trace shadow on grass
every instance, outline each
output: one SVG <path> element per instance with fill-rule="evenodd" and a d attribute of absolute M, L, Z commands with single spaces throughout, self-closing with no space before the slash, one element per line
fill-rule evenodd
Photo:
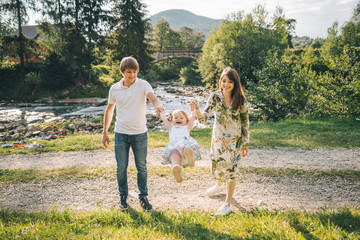
<path fill-rule="evenodd" d="M 350 209 L 343 209 L 336 212 L 332 210 L 325 210 L 322 212 L 308 213 L 304 213 L 305 217 L 297 213 L 289 214 L 289 218 L 290 226 L 294 228 L 297 232 L 301 232 L 303 236 L 307 239 L 319 239 L 319 236 L 316 234 L 311 233 L 316 232 L 312 226 L 313 222 L 312 219 L 318 219 L 324 229 L 330 230 L 336 228 L 341 230 L 337 232 L 352 233 L 356 235 L 360 235 L 360 216 L 352 213 Z M 308 231 L 312 228 L 312 232 Z M 318 228 L 322 228 L 319 225 Z"/>
<path fill-rule="evenodd" d="M 58 231 L 64 233 L 63 237 L 75 238 L 89 236 L 95 232 L 100 233 L 114 227 L 121 232 L 125 229 L 129 229 L 139 237 L 149 239 L 154 239 L 154 232 L 164 237 L 183 239 L 287 239 L 301 235 L 306 239 L 318 239 L 322 236 L 332 236 L 335 229 L 335 235 L 341 233 L 345 239 L 351 235 L 358 236 L 360 227 L 360 216 L 357 210 L 345 209 L 337 212 L 328 210 L 313 213 L 291 212 L 273 212 L 255 209 L 247 211 L 239 211 L 228 216 L 220 216 L 216 217 L 206 213 L 188 212 L 174 212 L 154 211 L 146 213 L 132 209 L 123 213 L 117 210 L 89 212 L 78 215 L 68 209 L 64 211 L 43 211 L 32 213 L 11 212 L 0 208 L 0 238 L 17 236 L 19 230 L 16 226 L 20 226 L 30 234 L 34 228 L 39 236 L 57 236 Z M 288 222 L 288 227 L 279 230 L 276 226 L 270 227 L 270 222 L 279 220 Z M 295 235 L 291 234 L 292 230 L 296 231 Z M 24 237 L 31 237 L 31 235 L 24 235 Z"/>
<path fill-rule="evenodd" d="M 161 211 L 154 211 L 144 214 L 143 212 L 139 212 L 135 210 L 131 210 L 127 213 L 137 222 L 140 228 L 146 226 L 151 229 L 155 225 L 163 227 L 158 227 L 156 231 L 160 231 L 165 234 L 173 235 L 177 236 L 181 239 L 241 239 L 236 237 L 210 229 L 195 221 L 187 221 L 186 216 L 182 217 L 175 214 L 171 215 L 170 218 L 167 216 Z M 148 214 L 151 220 L 145 219 L 145 215 Z"/>
<path fill-rule="evenodd" d="M 338 227 L 347 232 L 353 232 L 357 234 L 360 234 L 360 215 L 355 215 L 348 209 L 342 209 L 337 212 L 333 211 L 329 211 L 328 213 L 322 213 L 324 212 L 317 213 L 318 217 L 324 226 L 326 226 L 330 223 Z"/>

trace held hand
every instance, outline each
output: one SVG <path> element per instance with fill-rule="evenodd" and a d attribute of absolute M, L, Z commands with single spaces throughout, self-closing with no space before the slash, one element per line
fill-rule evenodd
<path fill-rule="evenodd" d="M 242 149 L 242 156 L 245 157 L 248 153 L 248 146 L 243 146 Z"/>
<path fill-rule="evenodd" d="M 161 116 L 166 114 L 164 107 L 156 109 L 157 115 L 158 117 L 162 117 Z"/>
<path fill-rule="evenodd" d="M 191 101 L 189 105 L 190 105 L 190 110 L 192 111 L 196 110 L 194 111 L 197 111 L 199 110 L 199 107 L 196 101 L 194 100 L 192 101 Z"/>
<path fill-rule="evenodd" d="M 165 112 L 164 106 L 162 105 L 160 105 L 156 107 L 156 114 L 159 118 L 161 113 L 161 112 Z"/>
<path fill-rule="evenodd" d="M 159 117 L 161 112 L 166 110 L 164 108 L 164 106 L 162 104 L 158 104 L 160 105 L 156 106 L 156 112 L 158 117 Z"/>
<path fill-rule="evenodd" d="M 102 142 L 105 147 L 107 148 L 109 144 L 109 136 L 107 134 L 103 134 L 102 138 Z"/>

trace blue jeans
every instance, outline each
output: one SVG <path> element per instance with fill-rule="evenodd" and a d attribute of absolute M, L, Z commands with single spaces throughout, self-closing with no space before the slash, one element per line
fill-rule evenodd
<path fill-rule="evenodd" d="M 147 168 L 146 164 L 147 150 L 147 132 L 141 134 L 131 135 L 123 134 L 115 132 L 115 136 L 114 145 L 115 155 L 117 163 L 117 172 L 116 170 L 118 186 L 120 196 L 128 196 L 128 192 L 127 171 L 129 160 L 129 150 L 131 145 L 132 150 L 134 154 L 135 163 L 137 170 L 137 184 L 139 191 L 139 197 L 144 197 L 148 195 L 147 182 Z"/>

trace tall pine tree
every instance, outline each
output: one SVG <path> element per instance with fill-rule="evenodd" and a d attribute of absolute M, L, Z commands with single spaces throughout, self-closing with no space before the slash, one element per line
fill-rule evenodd
<path fill-rule="evenodd" d="M 146 5 L 137 0 L 124 0 L 118 1 L 114 0 L 114 3 L 112 11 L 115 26 L 115 30 L 112 36 L 113 47 L 113 56 L 114 60 L 121 60 L 123 57 L 130 56 L 134 57 L 138 60 L 142 73 L 147 71 L 152 60 L 151 53 L 149 47 L 150 45 L 148 36 L 150 33 L 151 28 L 149 23 L 150 19 L 146 17 Z"/>

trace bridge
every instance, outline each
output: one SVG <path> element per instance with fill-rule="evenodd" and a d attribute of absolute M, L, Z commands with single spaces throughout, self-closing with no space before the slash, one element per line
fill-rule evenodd
<path fill-rule="evenodd" d="M 182 58 L 199 59 L 201 56 L 202 50 L 200 49 L 177 48 L 165 48 L 167 49 L 159 50 L 155 51 L 154 55 L 152 56 L 156 59 L 152 62 L 155 63 L 156 63 L 163 60 L 177 58 Z"/>

